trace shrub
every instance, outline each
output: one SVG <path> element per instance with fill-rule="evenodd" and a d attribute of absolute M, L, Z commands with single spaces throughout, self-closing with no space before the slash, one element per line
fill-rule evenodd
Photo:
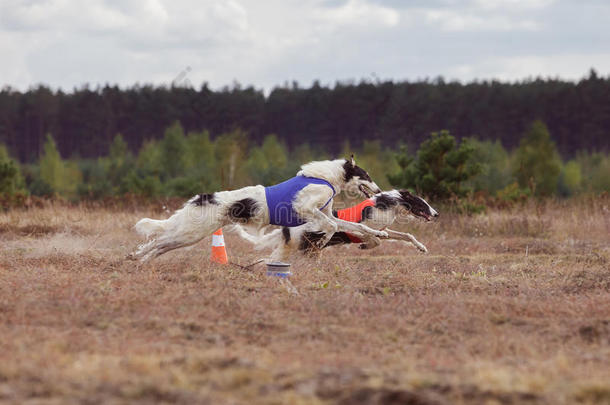
<path fill-rule="evenodd" d="M 475 149 L 468 140 L 464 140 L 458 145 L 454 137 L 450 135 L 447 130 L 431 133 L 430 138 L 422 143 L 414 160 L 406 154 L 406 149 L 402 148 L 402 153 L 396 158 L 402 170 L 393 176 L 387 176 L 394 186 L 405 188 L 415 188 L 417 192 L 438 200 L 446 200 L 454 196 L 461 197 L 465 195 L 469 189 L 464 183 L 480 172 L 480 165 L 471 159 Z"/>
<path fill-rule="evenodd" d="M 554 194 L 557 189 L 559 177 L 561 170 L 561 161 L 554 142 L 552 141 L 546 125 L 540 121 L 535 121 L 520 141 L 520 145 L 516 153 L 516 158 L 514 172 L 520 187 L 524 188 L 529 187 L 533 195 L 542 196 L 548 196 Z"/>

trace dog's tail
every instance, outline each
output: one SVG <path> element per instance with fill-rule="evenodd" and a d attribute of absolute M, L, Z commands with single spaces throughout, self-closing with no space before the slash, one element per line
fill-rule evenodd
<path fill-rule="evenodd" d="M 281 241 L 282 235 L 281 237 L 282 229 L 276 229 L 268 233 L 264 234 L 263 233 L 253 234 L 249 232 L 241 226 L 235 223 L 231 229 L 231 231 L 235 232 L 243 239 L 253 244 L 256 251 L 257 250 L 262 250 L 266 248 L 275 248 Z"/>
<path fill-rule="evenodd" d="M 167 220 L 156 220 L 148 218 L 144 218 L 136 223 L 134 227 L 137 233 L 148 238 L 156 235 L 162 232 L 166 229 Z"/>

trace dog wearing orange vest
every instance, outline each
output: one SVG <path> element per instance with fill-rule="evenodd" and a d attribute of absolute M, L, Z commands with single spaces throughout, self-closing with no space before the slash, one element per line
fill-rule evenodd
<path fill-rule="evenodd" d="M 404 241 L 411 244 L 423 252 L 427 252 L 427 248 L 409 233 L 400 232 L 388 229 L 401 215 L 418 218 L 429 221 L 439 216 L 438 212 L 433 208 L 422 198 L 411 193 L 407 190 L 393 190 L 379 193 L 355 206 L 341 210 L 333 211 L 333 215 L 341 220 L 357 223 L 361 223 L 373 229 L 384 230 L 388 235 L 388 239 Z M 273 246 L 274 250 L 271 256 L 271 260 L 286 260 L 291 253 L 298 251 L 305 253 L 313 253 L 320 250 L 319 242 L 326 234 L 310 224 L 300 226 L 291 228 L 283 227 L 263 235 L 254 236 L 237 225 L 235 230 L 241 237 L 256 245 L 256 249 L 262 249 Z M 379 245 L 382 241 L 374 235 L 357 232 L 336 232 L 323 247 L 346 244 L 359 243 L 361 249 L 370 249 Z"/>

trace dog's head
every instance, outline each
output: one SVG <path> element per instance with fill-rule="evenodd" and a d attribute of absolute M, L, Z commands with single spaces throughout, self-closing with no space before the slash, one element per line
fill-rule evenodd
<path fill-rule="evenodd" d="M 343 164 L 345 188 L 347 190 L 358 190 L 358 192 L 367 198 L 369 198 L 373 195 L 381 192 L 380 188 L 379 188 L 366 171 L 355 164 L 354 156 L 352 155 L 350 159 L 345 159 L 345 164 Z"/>
<path fill-rule="evenodd" d="M 407 190 L 398 190 L 400 197 L 400 204 L 409 212 L 413 215 L 417 217 L 425 219 L 426 221 L 430 221 L 434 218 L 439 216 L 439 213 L 433 208 L 422 198 L 411 193 Z"/>

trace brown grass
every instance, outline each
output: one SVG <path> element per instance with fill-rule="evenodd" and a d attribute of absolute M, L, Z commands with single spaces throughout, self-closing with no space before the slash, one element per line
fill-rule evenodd
<path fill-rule="evenodd" d="M 170 253 L 143 267 L 122 259 L 139 242 L 131 228 L 137 219 L 160 209 L 110 211 L 99 208 L 53 206 L 0 214 L 0 402 L 24 403 L 243 403 L 364 404 L 387 403 L 436 404 L 496 403 L 531 404 L 610 403 L 610 220 L 608 199 L 592 199 L 559 204 L 551 202 L 471 217 L 442 214 L 438 223 L 407 226 L 431 251 L 423 256 L 410 247 L 387 243 L 372 251 L 360 251 L 354 246 L 328 249 L 320 259 L 294 258 L 292 282 L 300 294 L 292 295 L 276 280 L 268 279 L 260 266 L 248 271 L 208 263 L 209 239 L 190 249 Z M 229 259 L 245 265 L 259 258 L 248 245 L 227 234 Z"/>

